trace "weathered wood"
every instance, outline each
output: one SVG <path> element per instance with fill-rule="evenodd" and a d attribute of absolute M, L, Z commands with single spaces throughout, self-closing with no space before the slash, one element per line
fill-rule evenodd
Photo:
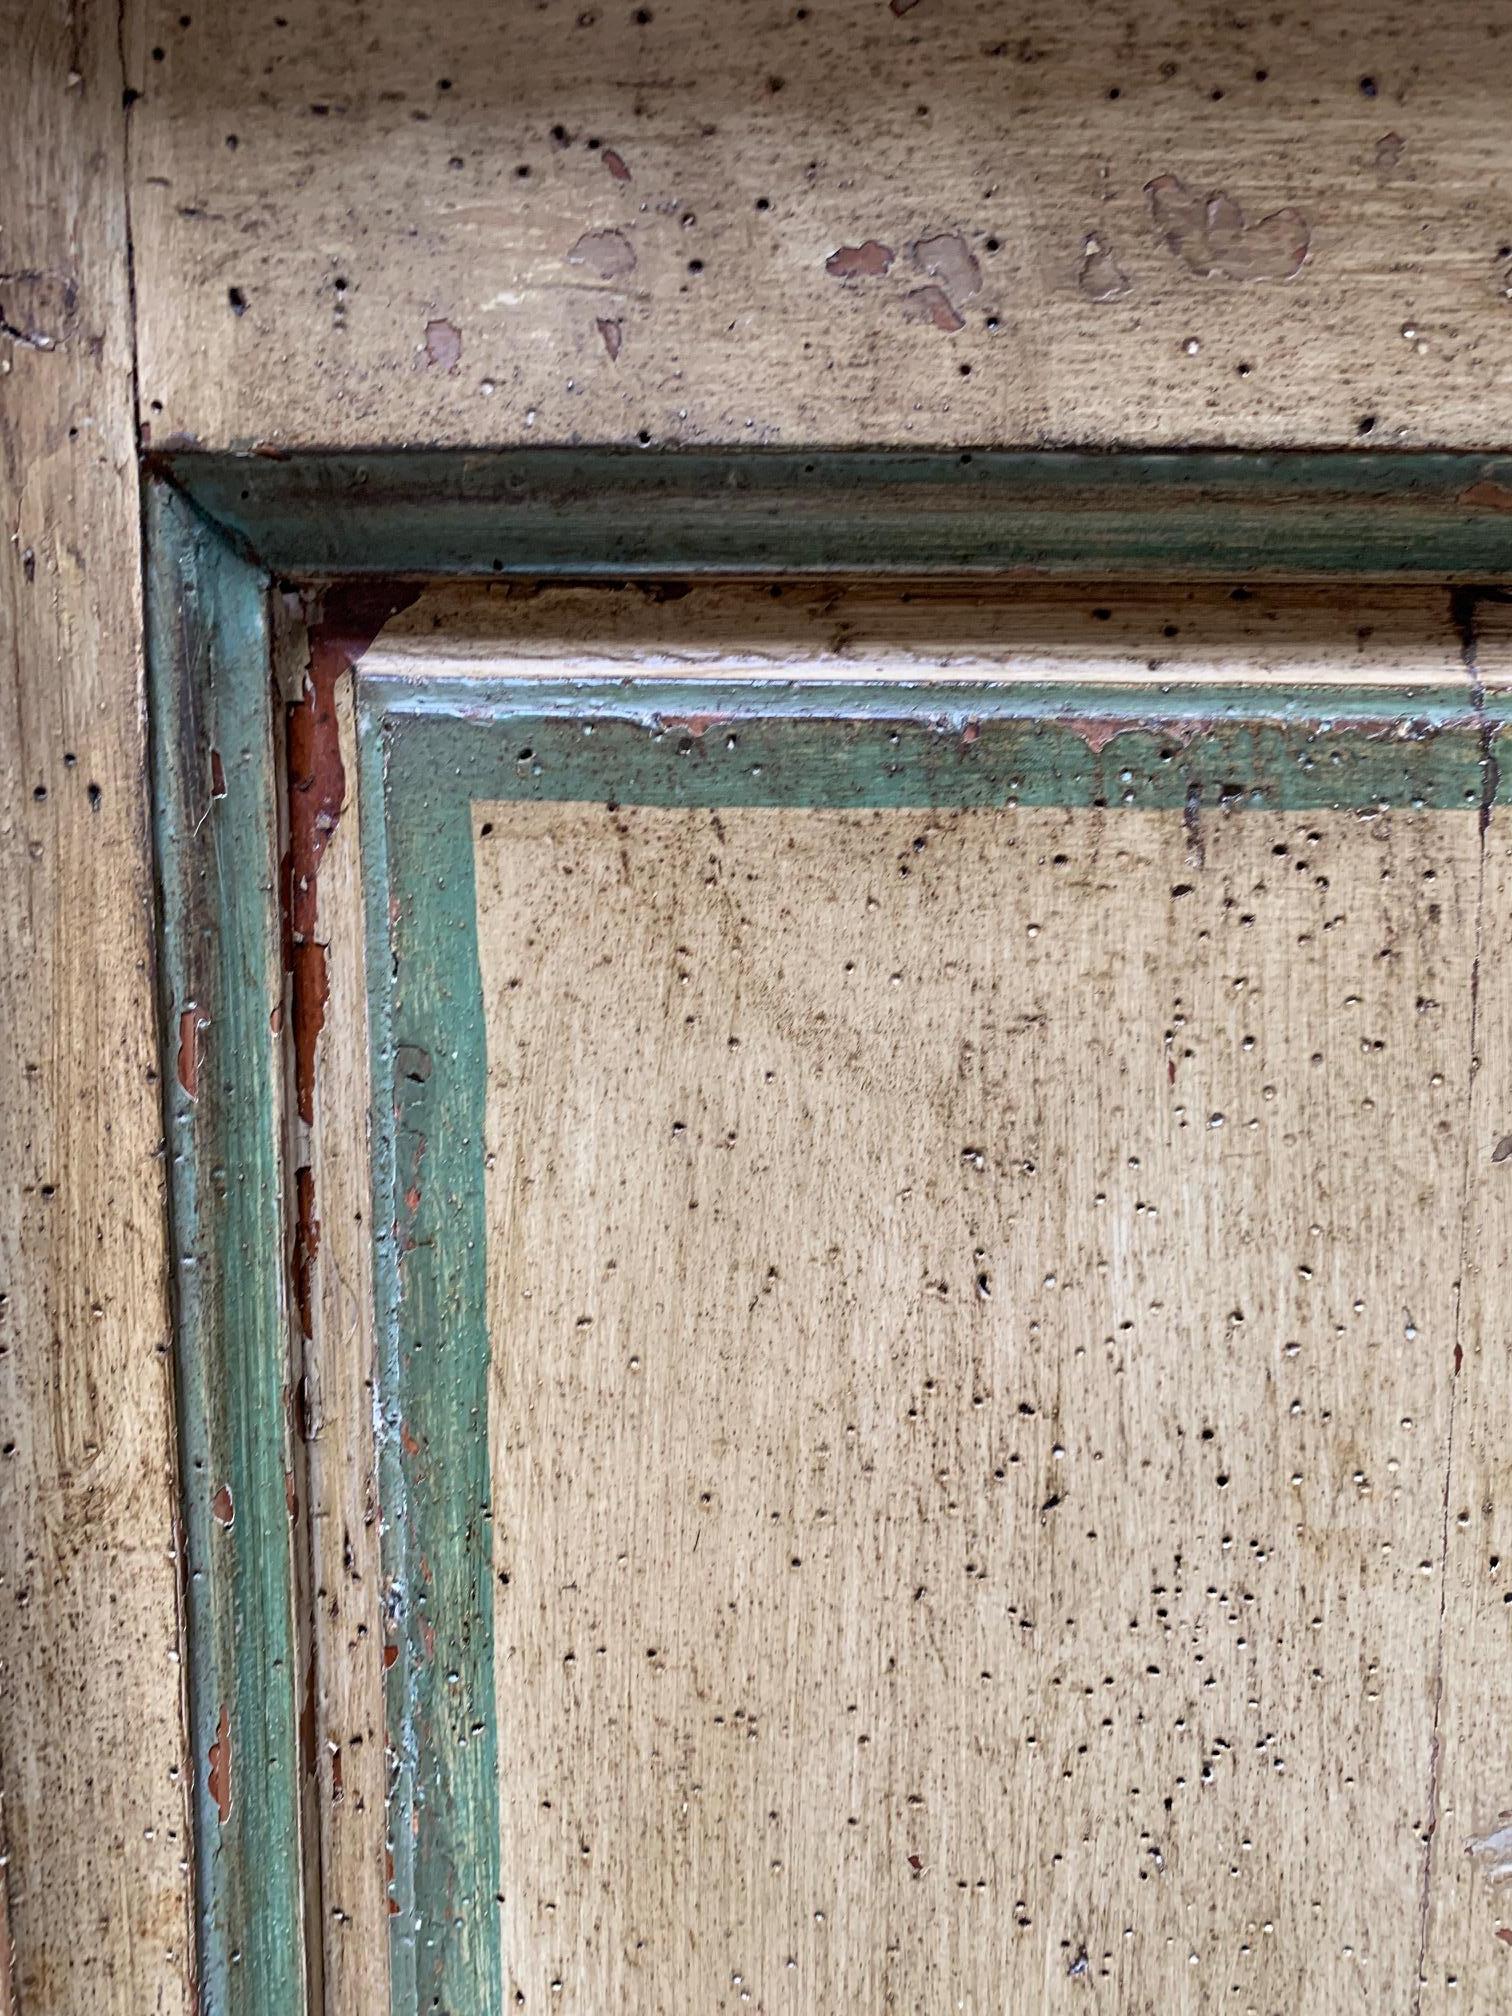
<path fill-rule="evenodd" d="M 458 456 L 396 452 L 276 457 L 169 455 L 156 465 L 270 567 L 287 575 L 516 574 L 539 577 L 877 573 L 1028 578 L 1261 581 L 1277 577 L 1479 582 L 1501 576 L 1512 561 L 1512 461 L 1479 455 L 1157 453 L 1114 457 L 1078 452 L 640 452 L 537 448 Z"/>
<path fill-rule="evenodd" d="M 144 424 L 206 446 L 590 441 L 847 443 L 1512 446 L 1502 105 L 1512 84 L 1512 38 L 1486 0 L 1443 0 L 1431 20 L 1403 0 L 1334 0 L 1257 15 L 1163 0 L 1129 9 L 1040 0 L 1007 16 L 988 0 L 618 1 L 522 8 L 465 0 L 436 11 L 386 3 L 337 33 L 326 0 L 189 13 L 174 0 L 133 0 L 137 232 Z"/>
<path fill-rule="evenodd" d="M 148 489 L 147 631 L 154 738 L 154 814 L 163 893 L 159 983 L 165 1039 L 175 1051 L 166 1099 L 174 1252 L 174 1308 L 193 1775 L 199 2007 L 204 2016 L 303 2016 L 306 1988 L 295 1690 L 299 1679 L 292 1554 L 302 1478 L 293 1438 L 301 1399 L 288 1319 L 283 1090 L 285 1048 L 279 892 L 279 802 L 271 698 L 272 648 L 267 577 L 229 548 L 181 495 L 161 485 Z"/>
<path fill-rule="evenodd" d="M 1466 1210 L 1456 1257 L 1459 1309 L 1452 1342 L 1454 1388 L 1443 1506 L 1443 1589 L 1434 1697 L 1435 1739 L 1427 1821 L 1433 1836 L 1422 1898 L 1423 2008 L 1495 2009 L 1507 2001 L 1512 1974 L 1512 1775 L 1505 1736 L 1512 1714 L 1512 1504 L 1509 1500 L 1508 1424 L 1512 1421 L 1512 1360 L 1505 1306 L 1512 1245 L 1512 839 L 1506 824 L 1493 818 L 1484 843 L 1482 915 L 1475 943 L 1474 1075 L 1456 1125 L 1465 1168 Z"/>
<path fill-rule="evenodd" d="M 1056 1407 L 1085 1439 L 1097 1542 L 1084 1562 L 1047 1541 L 1060 1443 L 1004 1533 L 990 1494 L 1023 1481 L 1005 1458 L 977 1522 L 1031 1598 L 1037 1680 L 980 1619 L 976 1645 L 937 1563 L 941 1632 L 1015 1692 L 1003 1725 L 903 1659 L 873 1683 L 878 1725 L 914 1731 L 895 1777 L 946 1744 L 930 1795 L 958 1863 L 932 1916 L 952 1983 L 1008 1979 L 1010 2008 L 1078 1992 L 1084 1966 L 1170 2007 L 1205 2007 L 1215 1971 L 1265 2004 L 1328 2011 L 1360 1984 L 1405 2007 L 1417 1990 L 1429 1857 L 1462 1137 L 1451 1116 L 1467 1095 L 1488 721 L 1429 650 L 1453 723 L 1422 738 L 1359 734 L 1378 697 L 1346 677 L 1328 696 L 1339 724 L 1293 794 L 1276 753 L 1309 748 L 1308 691 L 1287 690 L 1275 750 L 1237 721 L 1272 707 L 1242 681 L 1180 744 L 1177 776 L 1118 719 L 1130 689 L 1077 697 L 1076 725 L 1047 755 L 1030 689 L 718 685 L 591 688 L 533 673 L 425 683 L 421 636 L 455 677 L 459 661 L 423 601 L 364 660 L 370 959 L 378 1053 L 396 1088 L 379 1143 L 380 1194 L 393 1198 L 379 1306 L 398 1309 L 381 1360 L 392 1742 L 400 1757 L 395 1992 L 492 1997 L 491 1894 L 502 1895 L 504 1990 L 566 1982 L 616 2004 L 653 1992 L 694 1999 L 797 1958 L 826 2007 L 888 1948 L 905 1987 L 921 1948 L 914 1869 L 893 1870 L 894 1823 L 828 1838 L 849 1781 L 805 1794 L 829 1692 L 821 1672 L 769 1703 L 772 1642 L 788 1667 L 853 1600 L 856 1564 L 793 1625 L 783 1550 L 769 1590 L 741 1517 L 797 1484 L 783 1410 L 810 1385 L 820 1425 L 900 1391 L 895 1367 L 854 1379 L 809 1335 L 827 1293 L 818 1278 L 757 1352 L 737 1257 L 759 1232 L 808 1254 L 833 1207 L 842 1247 L 875 1190 L 926 1216 L 986 1171 L 994 1198 L 1013 1162 L 979 1144 L 1027 1101 L 1025 1160 L 1058 1180 L 1002 1219 L 985 1320 L 1007 1354 L 1060 1352 Z M 694 1228 L 658 1156 L 641 1080 L 703 1112 L 725 1080 L 792 1048 L 809 1120 L 738 1157 L 710 1118 Z M 1089 1631 L 1094 1693 L 1128 1648 L 1091 1591 L 1111 1589 L 1167 1655 L 1112 1695 L 1134 1745 L 1094 1767 L 1084 1802 L 1063 1788 L 1096 1746 L 1056 1695 Z M 739 1533 L 707 1565 L 671 1504 L 701 1451 Z M 860 1260 L 845 1273 L 853 1322 L 893 1333 L 916 1282 L 878 1286 Z M 771 1885 L 728 1814 L 797 1798 Z M 690 1639 L 689 1606 L 720 1563 L 756 1614 Z M 951 1076 L 961 1014 L 983 1055 L 999 1012 L 1026 1054 Z M 845 1559 L 924 1488 L 887 1471 Z M 1086 1158 L 1129 1218 L 1122 1231 L 1060 1180 Z M 954 1923 L 957 1880 L 1012 1892 L 990 1924 Z M 753 1742 L 750 1717 L 792 1756 L 749 1783 L 767 1749 L 721 1760 L 719 1727 Z M 681 1707 L 641 1701 L 638 1658 L 655 1642 Z M 1025 1829 L 1042 1724 L 1057 1735 L 1057 1768 L 1031 1802 L 1044 1868 Z M 1135 1356 L 1101 1303 L 1123 1277 L 1131 1321 L 1155 1325 Z M 641 1440 L 622 1425 L 654 1356 L 662 1379 Z M 844 964 L 845 896 L 884 946 Z M 584 1690 L 612 1651 L 623 1666 L 583 1737 Z M 758 1468 L 728 1412 L 735 1399 L 769 1423 Z M 595 1290 L 608 1313 L 579 1307 L 586 1254 L 617 1259 Z M 855 1505 L 843 1498 L 813 1538 L 823 1560 Z M 939 1132 L 950 1151 L 867 1182 Z M 501 1744 L 499 1869 L 485 1834 Z M 1459 775 L 1419 767 L 1430 746 L 1461 751 Z M 592 1661 L 552 1621 L 577 1604 Z M 617 1554 L 642 1563 L 634 1592 L 614 1594 Z M 859 971 L 881 989 L 875 1009 L 847 1007 Z M 826 1957 L 812 1910 L 855 1942 Z M 479 1256 L 491 1267 L 488 1332 L 478 1330 Z M 1205 1699 L 1230 1634 L 1240 1667 Z M 1431 1089 L 1403 1105 L 1390 1091 L 1402 1070 Z M 480 1549 L 512 1592 L 485 1598 Z M 491 1109 L 478 1113 L 475 1079 L 486 1046 Z M 877 1248 L 924 1251 L 922 1224 Z M 957 1300 L 936 1296 L 945 1356 Z M 1066 1315 L 1045 1276 L 1083 1298 Z M 894 1548 L 878 1588 L 904 1586 Z"/>
<path fill-rule="evenodd" d="M 187 1789 L 178 1641 L 178 1567 L 142 674 L 140 569 L 124 173 L 125 123 L 115 10 L 8 3 L 0 31 L 0 677 L 0 1084 L 0 1802 L 3 1806 L 0 2005 L 29 2015 L 186 2016 L 192 2004 Z"/>
<path fill-rule="evenodd" d="M 1451 1412 L 1479 847 L 1474 815 L 1233 814 L 1190 827 L 1179 813 L 687 811 L 478 803 L 473 812 L 489 1079 L 485 1125 L 495 1619 L 505 1991 L 630 2011 L 690 2006 L 1082 2010 L 1090 1985 L 1121 2009 L 1412 2009 L 1431 1779 L 1444 1461 Z"/>
<path fill-rule="evenodd" d="M 352 666 L 389 603 L 381 600 L 365 617 L 337 596 L 291 639 L 289 738 L 292 792 L 309 801 L 296 822 L 302 853 L 301 935 L 318 951 L 318 968 L 295 990 L 291 1143 L 295 1185 L 294 1312 L 303 1339 L 310 1572 L 310 1662 L 304 1694 L 304 1768 L 316 1789 L 326 2016 L 362 2016 L 389 2009 L 388 1790 L 384 1688 L 386 1634 L 380 1551 L 381 1508 L 372 1422 L 376 1394 L 373 1206 L 363 879 L 357 808 L 358 756 Z"/>

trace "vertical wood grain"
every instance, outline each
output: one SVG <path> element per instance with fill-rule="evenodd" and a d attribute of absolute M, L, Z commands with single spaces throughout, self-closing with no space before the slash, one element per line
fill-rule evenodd
<path fill-rule="evenodd" d="M 479 946 L 489 1038 L 488 1245 L 505 1991 L 627 2011 L 681 2006 L 1077 2010 L 1091 1988 L 1132 2010 L 1412 2008 L 1430 1812 L 1479 868 L 1475 814 L 1173 813 L 709 811 L 478 805 Z"/>
<path fill-rule="evenodd" d="M 173 492 L 155 484 L 148 491 L 147 633 L 154 735 L 154 820 L 163 887 L 158 991 L 175 1066 L 167 1089 L 181 1505 L 185 1541 L 190 1737 L 195 1793 L 195 1895 L 201 2016 L 301 2016 L 305 2005 L 304 1894 L 295 1708 L 298 1662 L 294 1553 L 300 1477 L 294 1442 L 299 1403 L 288 1311 L 283 1108 L 284 1030 L 268 581 Z"/>
<path fill-rule="evenodd" d="M 0 485 L 0 821 L 0 1184 L 0 1784 L 6 1825 L 10 1998 L 27 2015 L 188 2016 L 192 1994 L 160 1097 L 153 989 L 152 890 L 144 736 L 140 577 L 121 73 L 114 9 L 6 3 L 0 29 Z"/>
<path fill-rule="evenodd" d="M 1459 1313 L 1449 1357 L 1455 1382 L 1452 1430 L 1444 1467 L 1442 1625 L 1436 1679 L 1429 1847 L 1422 1898 L 1422 2012 L 1493 2011 L 1512 2001 L 1512 1768 L 1512 1504 L 1508 1452 L 1512 1420 L 1512 1335 L 1507 1289 L 1512 1257 L 1512 829 L 1494 814 L 1485 837 L 1483 919 L 1477 939 L 1474 1075 L 1463 1102 L 1458 1127 L 1465 1167 L 1466 1209 L 1456 1261 Z"/>
<path fill-rule="evenodd" d="M 326 2016 L 365 2016 L 388 2009 L 387 1780 L 379 1497 L 372 1429 L 375 1369 L 372 1202 L 362 867 L 357 811 L 358 756 L 351 673 L 343 667 L 322 696 L 335 749 L 335 809 L 320 862 L 318 932 L 324 951 L 325 999 L 313 1051 L 308 1122 L 293 1112 L 296 1162 L 295 1306 L 304 1335 L 307 1506 L 311 1585 L 312 1663 L 306 1681 L 304 1767 L 317 1783 Z M 316 701 L 300 668 L 301 705 Z"/>

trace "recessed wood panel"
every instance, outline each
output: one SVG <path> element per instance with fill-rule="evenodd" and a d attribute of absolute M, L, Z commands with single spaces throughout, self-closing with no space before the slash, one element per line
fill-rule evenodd
<path fill-rule="evenodd" d="M 1451 1393 L 1478 835 L 1469 817 L 1221 816 L 1192 833 L 1178 813 L 701 811 L 479 805 L 474 812 L 485 1025 L 489 1377 L 504 1984 L 529 2006 L 1000 2009 L 1077 2008 L 1091 1981 L 1131 2008 L 1408 2006 L 1412 1993 L 1439 1632 L 1443 1456 Z"/>
<path fill-rule="evenodd" d="M 1435 592 L 977 592 L 762 582 L 690 589 L 428 590 L 343 663 L 330 698 L 346 798 L 324 853 L 316 918 L 328 982 L 300 1198 L 315 1618 L 307 1767 L 317 1773 L 330 2016 L 433 2007 L 1071 2009 L 1090 1988 L 1134 2008 L 1435 2007 L 1502 1966 L 1498 1897 L 1466 1846 L 1498 1825 L 1487 1733 L 1498 1717 L 1494 1290 L 1501 971 L 1498 710 L 1472 687 L 1454 607 Z"/>

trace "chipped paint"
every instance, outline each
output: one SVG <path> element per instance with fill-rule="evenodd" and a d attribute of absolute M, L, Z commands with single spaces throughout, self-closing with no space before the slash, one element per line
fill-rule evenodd
<path fill-rule="evenodd" d="M 1458 501 L 1471 509 L 1498 512 L 1512 512 L 1512 485 L 1502 483 L 1490 478 L 1483 478 L 1461 492 Z"/>
<path fill-rule="evenodd" d="M 223 1482 L 215 1491 L 211 1500 L 211 1513 L 217 1524 L 226 1529 L 230 1529 L 234 1523 L 234 1505 L 233 1496 L 229 1484 Z"/>
<path fill-rule="evenodd" d="M 182 1012 L 179 1019 L 179 1036 L 176 1059 L 176 1070 L 179 1083 L 188 1099 L 197 1100 L 202 1056 L 201 1034 L 210 1026 L 210 1018 L 192 1001 Z"/>
<path fill-rule="evenodd" d="M 426 365 L 451 374 L 457 370 L 462 353 L 462 331 L 446 318 L 437 318 L 426 322 L 423 347 Z"/>
<path fill-rule="evenodd" d="M 631 171 L 618 151 L 612 148 L 603 148 L 601 156 L 604 167 L 614 180 L 624 183 L 632 180 Z"/>
<path fill-rule="evenodd" d="M 825 263 L 825 271 L 832 277 L 843 280 L 877 277 L 888 274 L 897 256 L 893 248 L 872 237 L 855 245 L 842 245 L 829 255 Z"/>
<path fill-rule="evenodd" d="M 979 263 L 962 236 L 955 232 L 945 232 L 918 241 L 911 247 L 910 258 L 915 268 L 929 278 L 938 282 L 955 308 L 980 292 L 981 276 Z"/>
<path fill-rule="evenodd" d="M 1498 1825 L 1487 1833 L 1466 1839 L 1465 1853 L 1480 1865 L 1488 1883 L 1499 1886 L 1512 1882 L 1512 1812 L 1498 1815 Z"/>
<path fill-rule="evenodd" d="M 302 1164 L 295 1170 L 296 1208 L 291 1265 L 296 1309 L 302 1334 L 307 1339 L 313 1338 L 313 1264 L 319 1252 L 320 1224 L 316 1211 L 314 1173 L 310 1165 Z"/>
<path fill-rule="evenodd" d="M 412 601 L 419 590 L 411 584 L 358 582 L 327 590 L 309 630 L 309 661 L 301 699 L 286 711 L 289 837 L 283 869 L 286 966 L 289 971 L 297 1110 L 304 1123 L 313 1125 L 316 1047 L 324 1024 L 327 993 L 326 950 L 318 938 L 318 876 L 322 856 L 345 806 L 346 784 L 335 698 L 338 681 L 352 669 L 388 618 Z"/>
<path fill-rule="evenodd" d="M 566 255 L 567 264 L 582 267 L 600 281 L 608 283 L 623 279 L 636 269 L 637 257 L 633 246 L 623 233 L 615 229 L 601 228 L 583 232 Z"/>
<path fill-rule="evenodd" d="M 227 1706 L 223 1703 L 220 1712 L 216 1738 L 209 1747 L 207 1758 L 207 1790 L 222 1826 L 228 1822 L 232 1811 L 232 1758 L 229 1714 Z"/>
<path fill-rule="evenodd" d="M 912 291 L 904 296 L 900 305 L 904 320 L 918 324 L 928 324 L 945 333 L 955 333 L 964 327 L 964 320 L 941 288 L 933 284 Z"/>
<path fill-rule="evenodd" d="M 1299 210 L 1289 205 L 1250 223 L 1238 203 L 1221 190 L 1204 197 L 1190 192 L 1178 177 L 1168 172 L 1145 184 L 1152 217 L 1168 249 L 1199 277 L 1219 277 L 1241 282 L 1285 281 L 1294 278 L 1309 258 L 1312 228 Z"/>
<path fill-rule="evenodd" d="M 611 362 L 617 362 L 623 343 L 623 325 L 617 318 L 596 318 L 596 328 Z"/>
<path fill-rule="evenodd" d="M 1118 264 L 1110 247 L 1106 246 L 1095 233 L 1088 233 L 1084 239 L 1082 260 L 1078 272 L 1078 286 L 1087 299 L 1100 303 L 1119 299 L 1129 291 L 1129 280 Z"/>

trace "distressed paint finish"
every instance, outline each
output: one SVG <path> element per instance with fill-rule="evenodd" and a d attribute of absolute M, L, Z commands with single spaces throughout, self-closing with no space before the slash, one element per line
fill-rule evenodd
<path fill-rule="evenodd" d="M 1512 837 L 1503 821 L 1494 818 L 1484 842 L 1482 925 L 1477 937 L 1473 1078 L 1464 1110 L 1465 1217 L 1457 1263 L 1463 1277 L 1454 1347 L 1455 1399 L 1443 1511 L 1444 1587 L 1436 1687 L 1431 1859 L 1422 1890 L 1423 2007 L 1494 2008 L 1506 2002 L 1512 1977 L 1512 1894 L 1507 1887 L 1506 1851 L 1489 1853 L 1512 1811 L 1506 1733 L 1512 1722 L 1512 1505 L 1508 1493 L 1507 1421 L 1512 1420 L 1512 1352 L 1504 1290 L 1512 1260 L 1512 1073 Z"/>
<path fill-rule="evenodd" d="M 152 972 L 152 857 L 146 792 L 139 524 L 134 462 L 131 298 L 126 270 L 123 85 L 114 8 L 41 6 L 10 0 L 0 9 L 0 848 L 0 2009 L 29 2016 L 189 2016 L 193 1998 L 188 1805 L 178 1639 L 178 1571 L 159 1058 Z"/>
<path fill-rule="evenodd" d="M 1339 852 L 1308 883 L 1310 907 L 1340 873 L 1363 901 L 1377 870 L 1348 864 L 1370 831 L 1347 808 L 1416 836 L 1387 877 L 1418 879 L 1424 916 L 1450 917 L 1444 957 L 1462 960 L 1460 976 L 1413 964 L 1418 999 L 1452 997 L 1467 1014 L 1479 832 L 1499 781 L 1490 724 L 1455 690 L 1413 698 L 1421 730 L 1401 735 L 1402 690 L 1296 693 L 1259 708 L 1253 691 L 1205 689 L 1178 735 L 1129 722 L 1128 689 L 1079 692 L 1057 714 L 1029 691 L 684 685 L 469 679 L 461 689 L 375 674 L 361 680 L 370 964 L 377 1077 L 394 1088 L 377 1144 L 380 1309 L 390 1310 L 380 1364 L 386 1601 L 398 1648 L 390 1670 L 389 1733 L 401 1759 L 389 1834 L 395 1848 L 394 2007 L 494 2001 L 500 1963 L 494 1896 L 516 1897 L 528 1870 L 489 1830 L 497 1799 L 525 1798 L 510 1776 L 508 1663 L 494 1670 L 497 1602 L 489 1573 L 519 1574 L 536 1522 L 516 1516 L 501 1533 L 488 1452 L 489 1377 L 510 1332 L 484 1323 L 484 1268 L 505 1235 L 485 1214 L 487 1159 L 500 1146 L 481 1105 L 490 1029 L 480 979 L 473 850 L 494 838 L 491 801 L 535 806 L 537 835 L 577 830 L 570 806 L 606 802 L 634 827 L 633 807 L 701 808 L 718 820 L 747 808 L 833 807 L 853 818 L 908 809 L 925 822 L 1000 808 L 1005 816 L 1162 817 L 1182 887 L 1159 885 L 1163 905 L 1199 886 L 1208 852 L 1259 847 L 1250 868 L 1301 845 L 1295 815 Z M 1414 1761 L 1392 1795 L 1401 1827 L 1427 1835 L 1426 1803 L 1438 1606 L 1426 1582 L 1411 1611 L 1420 1682 L 1383 1754 L 1405 1742 Z M 1427 1868 L 1422 1842 L 1400 1846 L 1383 1889 L 1391 1930 L 1366 1942 L 1399 1985 L 1416 1969 L 1417 1896 Z M 1437 1376 L 1417 1465 L 1438 1461 L 1450 1387 Z M 494 976 L 531 932 L 483 915 Z M 1427 887 L 1441 857 L 1455 861 L 1451 912 Z M 576 1956 L 624 1987 L 615 1962 L 590 1941 Z M 1389 996 L 1400 1041 L 1419 1013 L 1396 986 Z M 1325 946 L 1336 915 L 1322 899 L 1323 935 L 1300 918 L 1300 944 Z M 527 1935 L 512 1904 L 504 1988 Z M 1447 1270 L 1434 1299 L 1436 1329 L 1453 1309 Z M 1311 1743 L 1317 1726 L 1298 1704 L 1291 1737 Z M 567 1965 L 560 1934 L 548 1940 L 558 1979 Z M 1457 1191 L 1431 1205 L 1457 1223 Z M 1445 1049 L 1462 1079 L 1469 1045 Z M 1410 1492 L 1410 1517 L 1424 1520 L 1422 1487 Z M 1431 1534 L 1412 1538 L 1433 1571 Z M 1416 1587 L 1393 1569 L 1382 1591 Z M 1382 919 L 1386 943 L 1410 927 Z M 1427 1491 L 1435 1532 L 1441 1483 Z M 1248 1535 L 1269 1560 L 1279 1542 Z M 1399 1376 L 1422 1385 L 1415 1357 Z M 1258 1276 L 1246 1295 L 1274 1293 Z M 1339 1409 L 1320 1400 L 1325 1429 Z M 1380 1253 L 1403 1240 L 1381 1232 Z"/>
<path fill-rule="evenodd" d="M 390 1968 L 394 2011 L 501 2007 L 496 1929 L 498 1752 L 492 1702 L 492 1572 L 488 1542 L 487 1421 L 489 1346 L 484 1305 L 481 1131 L 485 1054 L 473 948 L 476 920 L 464 799 L 449 791 L 419 816 L 389 817 L 393 752 L 382 720 L 364 712 L 361 720 L 372 1068 L 378 1370 L 379 1473 L 383 1515 L 383 1612 L 391 1774 L 387 1823 L 391 1870 Z"/>
<path fill-rule="evenodd" d="M 332 668 L 322 707 L 329 710 L 327 773 L 331 778 L 313 924 L 321 947 L 320 1027 L 309 1032 L 309 1123 L 299 1117 L 297 1096 L 289 1101 L 290 1155 L 295 1171 L 293 1305 L 303 1346 L 304 1447 L 309 1549 L 307 1662 L 301 1697 L 301 1747 L 307 1799 L 312 1799 L 323 1946 L 323 2008 L 332 2016 L 389 2006 L 383 1621 L 380 1607 L 379 1498 L 371 1423 L 376 1376 L 368 1053 L 365 1041 L 366 981 L 356 790 L 358 763 L 350 662 Z M 321 647 L 297 624 L 287 639 L 290 686 L 299 708 L 314 702 L 310 668 Z"/>
<path fill-rule="evenodd" d="M 305 2008 L 291 1522 L 300 1489 L 292 1433 L 294 1385 L 285 1284 L 287 1252 L 282 1143 L 283 981 L 277 891 L 277 804 L 270 696 L 271 647 L 266 576 L 238 555 L 172 490 L 150 491 L 148 632 L 155 741 L 157 843 L 164 888 L 160 980 L 164 1030 L 179 1034 L 178 1068 L 167 1092 L 189 1679 L 190 1768 L 197 1793 L 195 1871 L 200 2007 L 205 2016 L 262 2016 Z"/>
<path fill-rule="evenodd" d="M 1179 811 L 657 809 L 480 801 L 472 812 L 488 1069 L 485 1145 L 505 1991 L 595 2009 L 1004 2010 L 1260 2008 L 1312 2016 L 1413 2007 L 1430 1798 L 1444 1453 L 1451 1412 L 1479 876 L 1477 821 L 1459 813 L 1241 812 L 1203 822 L 1200 860 Z"/>
<path fill-rule="evenodd" d="M 1512 459 L 1475 454 L 1240 454 L 1216 452 L 1103 455 L 1074 452 L 642 452 L 572 447 L 447 456 L 423 451 L 284 457 L 169 455 L 155 464 L 274 568 L 291 575 L 514 574 L 588 576 L 870 572 L 1025 577 L 1261 580 L 1272 577 L 1486 581 L 1506 572 L 1512 553 Z"/>
<path fill-rule="evenodd" d="M 132 0 L 129 80 L 140 92 L 133 157 L 144 425 L 209 446 L 555 441 L 1177 445 L 1512 445 L 1502 114 L 1512 76 L 1512 39 L 1485 0 L 1445 0 L 1431 20 L 1402 0 L 1334 0 L 1246 15 L 1157 0 L 1135 9 L 1038 1 L 1007 16 L 982 0 L 814 0 L 808 5 L 675 0 L 509 9 L 463 0 L 438 13 L 382 4 L 350 35 L 333 35 L 323 0 L 251 5 L 229 22 L 166 0 Z"/>

